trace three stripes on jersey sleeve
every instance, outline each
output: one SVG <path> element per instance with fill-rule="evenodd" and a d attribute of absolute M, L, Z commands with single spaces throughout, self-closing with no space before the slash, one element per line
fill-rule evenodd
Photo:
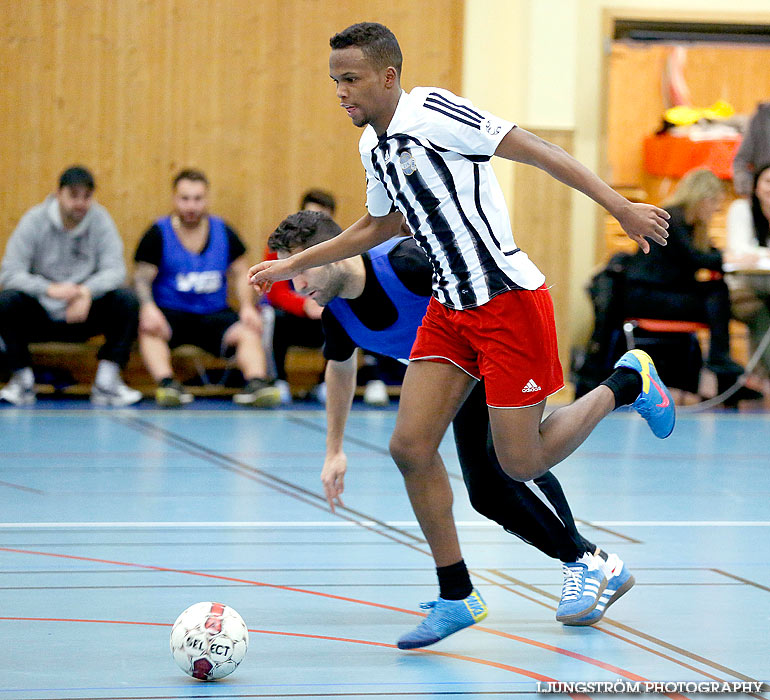
<path fill-rule="evenodd" d="M 454 103 L 439 93 L 430 92 L 424 103 L 424 107 L 440 113 L 459 122 L 480 130 L 482 121 L 485 119 L 481 114 L 468 107 Z"/>

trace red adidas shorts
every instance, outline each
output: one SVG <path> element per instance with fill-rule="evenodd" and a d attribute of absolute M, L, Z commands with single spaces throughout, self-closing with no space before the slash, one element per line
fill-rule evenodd
<path fill-rule="evenodd" d="M 497 295 L 484 305 L 469 310 L 452 310 L 431 298 L 411 352 L 410 360 L 429 360 L 454 364 L 476 379 L 484 378 L 488 406 L 498 408 L 516 408 L 536 405 L 564 386 L 562 369 L 559 361 L 552 300 L 546 286 L 534 290 L 513 290 Z"/>

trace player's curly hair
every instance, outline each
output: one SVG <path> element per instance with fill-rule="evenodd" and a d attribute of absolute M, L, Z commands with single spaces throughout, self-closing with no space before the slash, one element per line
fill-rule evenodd
<path fill-rule="evenodd" d="M 400 78 L 403 60 L 400 47 L 394 33 L 382 24 L 370 22 L 362 22 L 350 26 L 330 38 L 330 45 L 332 49 L 342 49 L 350 47 L 359 47 L 377 70 L 383 70 L 392 65 Z"/>
<path fill-rule="evenodd" d="M 324 212 L 304 210 L 291 215 L 282 221 L 268 239 L 268 246 L 271 251 L 293 253 L 313 246 L 337 236 L 343 230 L 336 222 Z"/>

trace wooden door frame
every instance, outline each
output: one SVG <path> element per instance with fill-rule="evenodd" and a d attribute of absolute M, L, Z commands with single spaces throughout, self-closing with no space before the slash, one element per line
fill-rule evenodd
<path fill-rule="evenodd" d="M 614 37 L 615 23 L 619 20 L 630 20 L 672 22 L 689 22 L 758 25 L 770 25 L 770 11 L 763 12 L 672 9 L 606 7 L 602 9 L 601 52 L 601 78 L 597 109 L 600 121 L 599 130 L 598 171 L 606 181 L 609 172 L 608 145 L 608 99 L 609 89 L 610 47 Z M 604 228 L 600 223 L 596 226 L 595 255 L 597 264 L 602 261 L 604 252 Z"/>

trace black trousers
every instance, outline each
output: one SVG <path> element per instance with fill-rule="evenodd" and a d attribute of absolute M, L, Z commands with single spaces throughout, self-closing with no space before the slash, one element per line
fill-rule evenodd
<path fill-rule="evenodd" d="M 626 317 L 635 317 L 671 320 L 697 321 L 708 324 L 710 332 L 709 362 L 717 366 L 729 363 L 729 321 L 731 317 L 731 307 L 728 287 L 722 279 L 713 281 L 699 283 L 690 290 L 666 290 L 630 281 L 626 287 L 624 312 Z"/>
<path fill-rule="evenodd" d="M 321 319 L 319 320 L 296 316 L 279 309 L 275 309 L 275 316 L 273 338 L 273 352 L 276 370 L 277 378 L 281 380 L 286 380 L 285 361 L 288 349 L 294 346 L 310 348 L 322 348 L 324 341 L 324 337 Z"/>
<path fill-rule="evenodd" d="M 455 441 L 463 476 L 472 506 L 476 511 L 499 524 L 507 531 L 534 546 L 550 557 L 566 562 L 575 561 L 588 551 L 593 552 L 596 546 L 580 535 L 563 491 L 556 477 L 550 472 L 530 482 L 518 482 L 505 475 L 494 453 L 483 381 L 479 382 L 460 409 L 453 423 Z"/>
<path fill-rule="evenodd" d="M 28 344 L 32 342 L 54 341 L 67 342 L 82 342 L 97 335 L 105 335 L 105 342 L 98 352 L 97 358 L 117 362 L 122 368 L 128 361 L 132 345 L 137 336 L 139 304 L 132 290 L 118 288 L 93 301 L 88 317 L 83 323 L 72 324 L 52 320 L 37 299 L 20 291 L 8 290 L 0 292 L 0 331 L 6 363 L 12 372 L 32 364 Z"/>

